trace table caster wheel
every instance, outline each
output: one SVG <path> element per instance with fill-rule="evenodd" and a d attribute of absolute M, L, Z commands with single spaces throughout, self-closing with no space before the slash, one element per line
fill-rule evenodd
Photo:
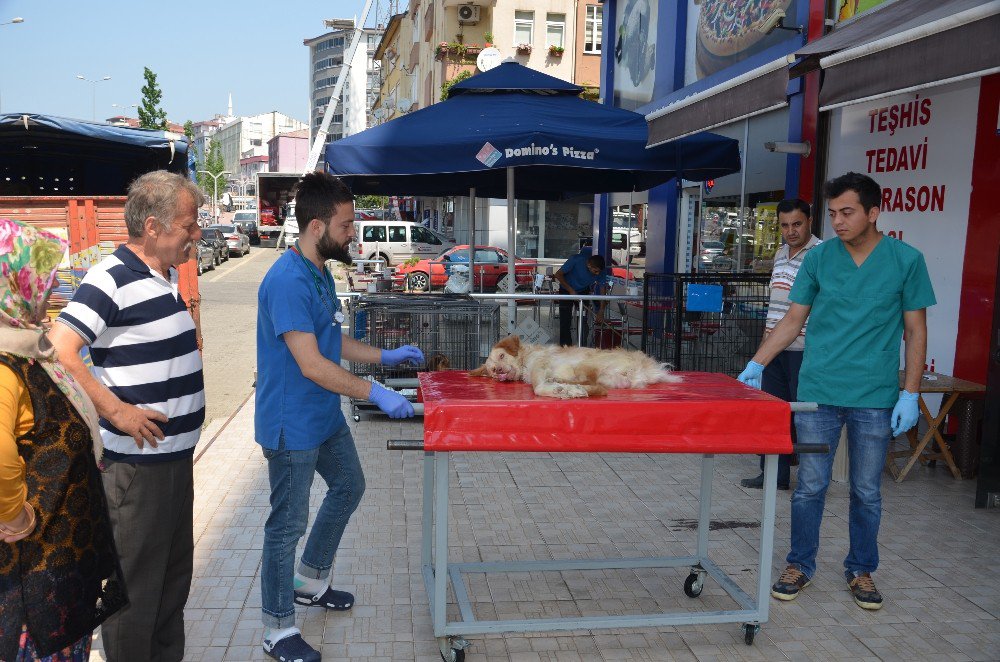
<path fill-rule="evenodd" d="M 361 418 L 362 417 L 358 414 L 354 414 L 353 417 L 352 417 L 355 422 L 360 422 Z"/>
<path fill-rule="evenodd" d="M 441 657 L 444 662 L 464 662 L 465 658 L 465 649 L 471 644 L 462 637 L 455 637 L 453 638 L 439 638 L 439 651 Z"/>
<path fill-rule="evenodd" d="M 756 634 L 760 630 L 760 626 L 757 624 L 744 624 L 744 641 L 747 646 L 752 645 Z"/>
<path fill-rule="evenodd" d="M 684 591 L 687 596 L 691 598 L 695 598 L 699 597 L 703 590 L 704 582 L 702 576 L 697 573 L 691 573 L 686 579 L 684 585 Z"/>

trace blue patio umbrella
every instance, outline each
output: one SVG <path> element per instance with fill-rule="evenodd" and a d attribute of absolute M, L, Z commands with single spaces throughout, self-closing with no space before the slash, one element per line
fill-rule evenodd
<path fill-rule="evenodd" d="M 488 72 L 473 76 L 453 86 L 449 99 L 329 144 L 325 152 L 326 170 L 343 178 L 355 193 L 434 196 L 464 194 L 474 187 L 478 196 L 555 200 L 588 193 L 643 191 L 680 175 L 689 180 L 702 181 L 737 172 L 741 164 L 736 140 L 705 133 L 647 149 L 647 125 L 643 115 L 578 98 L 580 87 L 512 62 L 504 62 Z M 512 192 L 508 187 L 507 177 L 509 168 L 517 170 Z"/>
<path fill-rule="evenodd" d="M 508 244 L 514 249 L 515 198 L 557 200 L 587 194 L 646 190 L 679 176 L 698 182 L 737 172 L 740 167 L 738 142 L 706 132 L 647 149 L 647 123 L 642 115 L 579 98 L 583 88 L 507 60 L 494 68 L 453 85 L 446 100 L 329 144 L 325 153 L 326 170 L 343 178 L 356 194 L 415 195 L 435 196 L 462 195 L 508 198 Z M 509 250 L 511 274 L 514 269 L 514 250 Z M 508 291 L 513 294 L 514 278 L 509 278 Z"/>

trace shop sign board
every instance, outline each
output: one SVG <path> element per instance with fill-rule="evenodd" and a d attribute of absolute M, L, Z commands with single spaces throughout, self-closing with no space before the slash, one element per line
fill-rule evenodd
<path fill-rule="evenodd" d="M 957 338 L 958 319 L 972 180 L 972 172 L 980 81 L 976 79 L 848 106 L 832 111 L 827 178 L 853 171 L 869 175 L 883 188 L 881 210 L 877 225 L 882 232 L 907 243 L 924 253 L 938 304 L 928 309 L 928 368 L 952 375 Z M 835 237 L 824 209 L 824 237 Z"/>

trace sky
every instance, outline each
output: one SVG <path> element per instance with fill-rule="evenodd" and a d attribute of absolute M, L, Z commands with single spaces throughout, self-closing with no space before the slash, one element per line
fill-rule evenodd
<path fill-rule="evenodd" d="M 99 121 L 117 115 L 138 116 L 131 104 L 140 104 L 144 65 L 154 71 L 163 94 L 162 106 L 172 122 L 205 120 L 227 112 L 228 94 L 232 92 L 234 115 L 251 115 L 275 110 L 308 123 L 308 50 L 301 42 L 325 33 L 324 18 L 360 18 L 365 0 L 174 0 L 154 3 L 147 0 L 0 0 L 0 24 L 20 16 L 24 23 L 0 26 L 0 112 L 38 113 L 89 120 L 95 112 Z M 374 25 L 377 8 L 386 14 L 389 0 L 374 0 L 368 25 Z M 75 78 L 78 73 L 94 81 L 110 75 L 112 80 L 92 84 Z"/>

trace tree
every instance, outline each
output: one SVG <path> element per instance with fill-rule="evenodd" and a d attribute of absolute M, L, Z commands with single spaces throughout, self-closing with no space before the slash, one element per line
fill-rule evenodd
<path fill-rule="evenodd" d="M 453 78 L 444 82 L 441 86 L 441 93 L 440 100 L 444 101 L 448 99 L 448 93 L 453 85 L 466 79 L 472 76 L 472 72 L 467 69 L 460 72 Z"/>
<path fill-rule="evenodd" d="M 355 206 L 360 209 L 385 209 L 388 205 L 388 196 L 370 195 L 357 195 L 355 202 Z"/>
<path fill-rule="evenodd" d="M 168 126 L 166 113 L 160 105 L 162 100 L 162 92 L 157 83 L 157 75 L 150 69 L 144 66 L 144 73 L 145 85 L 141 88 L 142 98 L 138 111 L 141 128 L 166 130 Z"/>
<path fill-rule="evenodd" d="M 189 145 L 192 145 L 194 141 L 194 136 L 193 123 L 191 120 L 187 120 L 183 125 L 184 131 L 184 135 L 186 136 Z"/>
<path fill-rule="evenodd" d="M 225 170 L 225 165 L 220 145 L 216 139 L 210 141 L 203 163 L 199 164 L 199 170 L 204 170 L 217 175 Z M 210 199 L 215 195 L 216 189 L 215 179 L 218 179 L 218 192 L 221 194 L 227 190 L 227 183 L 224 177 L 216 177 L 214 180 L 211 176 L 198 172 L 198 184 Z"/>

